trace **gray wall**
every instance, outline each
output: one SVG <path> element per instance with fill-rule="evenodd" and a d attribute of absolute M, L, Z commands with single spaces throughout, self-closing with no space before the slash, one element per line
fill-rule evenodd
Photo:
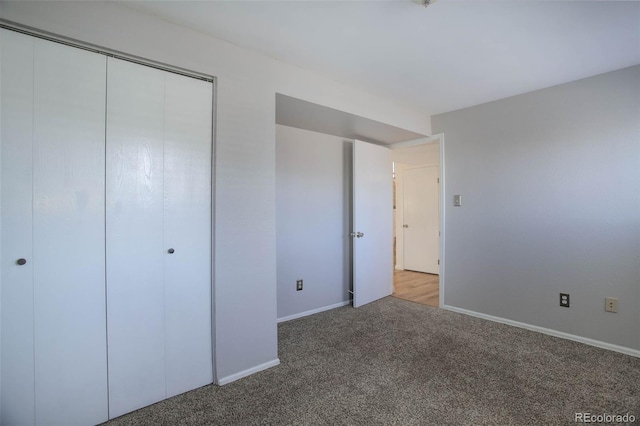
<path fill-rule="evenodd" d="M 350 270 L 350 241 L 348 234 L 350 230 L 352 150 L 352 142 L 339 137 L 285 126 L 276 125 L 276 217 L 278 318 L 282 319 L 332 306 L 349 300 Z M 296 279 L 304 279 L 304 290 L 296 291 Z"/>
<path fill-rule="evenodd" d="M 445 304 L 455 307 L 538 326 L 637 350 L 640 344 L 640 65 L 606 74 L 502 100 L 432 117 L 433 132 L 444 132 L 446 201 Z M 619 298 L 619 314 L 604 312 L 604 300 L 607 296 Z M 559 292 L 571 293 L 571 308 L 559 307 Z M 463 207 L 451 207 L 453 194 L 463 194 Z"/>

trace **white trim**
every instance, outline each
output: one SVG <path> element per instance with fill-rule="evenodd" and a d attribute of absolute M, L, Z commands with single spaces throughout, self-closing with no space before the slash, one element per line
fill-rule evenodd
<path fill-rule="evenodd" d="M 445 306 L 445 252 L 445 232 L 446 228 L 445 223 L 446 216 L 445 177 L 445 138 L 443 133 L 432 136 L 438 138 L 439 142 L 440 160 L 439 159 L 440 182 L 439 195 L 440 193 L 440 253 L 439 276 L 439 306 Z"/>
<path fill-rule="evenodd" d="M 307 311 L 280 318 L 277 319 L 277 323 L 285 322 L 307 316 L 311 315 L 325 311 L 349 305 L 352 303 L 352 299 L 347 301 L 345 301 L 331 305 L 322 307 Z"/>
<path fill-rule="evenodd" d="M 267 369 L 276 366 L 280 364 L 279 357 L 273 360 L 253 367 L 231 375 L 218 379 L 217 384 L 221 386 L 235 381 L 248 376 Z"/>
<path fill-rule="evenodd" d="M 394 218 L 394 231 L 396 247 L 395 257 L 396 269 L 404 270 L 404 232 L 403 228 L 404 220 L 404 163 L 395 163 L 396 167 L 395 174 L 395 198 L 394 202 L 396 208 Z"/>
<path fill-rule="evenodd" d="M 582 343 L 592 346 L 601 348 L 640 358 L 640 350 L 633 349 L 588 338 L 538 326 L 481 313 L 451 306 L 445 305 L 441 308 L 451 311 L 479 318 L 508 325 L 548 335 Z"/>

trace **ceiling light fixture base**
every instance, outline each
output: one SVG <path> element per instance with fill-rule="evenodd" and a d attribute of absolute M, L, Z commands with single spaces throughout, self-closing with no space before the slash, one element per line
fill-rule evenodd
<path fill-rule="evenodd" d="M 434 2 L 438 0 L 412 0 L 414 3 L 427 7 L 431 4 L 436 3 Z"/>

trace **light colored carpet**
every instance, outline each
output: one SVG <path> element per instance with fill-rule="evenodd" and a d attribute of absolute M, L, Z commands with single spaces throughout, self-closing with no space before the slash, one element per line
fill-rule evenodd
<path fill-rule="evenodd" d="M 358 309 L 346 307 L 279 324 L 279 353 L 281 365 L 221 387 L 209 386 L 178 396 L 111 421 L 109 425 L 253 425 L 262 424 L 285 425 L 541 425 L 574 424 L 574 412 L 588 412 L 594 414 L 631 414 L 640 419 L 640 359 L 578 343 L 393 298 L 389 297 Z"/>

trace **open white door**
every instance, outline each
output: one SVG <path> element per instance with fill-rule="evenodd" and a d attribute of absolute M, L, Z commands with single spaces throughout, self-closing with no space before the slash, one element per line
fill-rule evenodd
<path fill-rule="evenodd" d="M 393 289 L 393 232 L 392 175 L 389 148 L 355 140 L 354 144 L 353 167 L 353 233 L 353 307 L 358 307 L 387 296 L 391 294 Z"/>

